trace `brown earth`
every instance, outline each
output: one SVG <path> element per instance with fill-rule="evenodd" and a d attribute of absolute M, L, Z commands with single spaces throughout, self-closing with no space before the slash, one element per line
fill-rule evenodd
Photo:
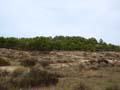
<path fill-rule="evenodd" d="M 120 82 L 120 75 L 119 77 L 120 71 L 120 52 L 93 52 L 75 51 L 26 51 L 1 48 L 0 51 L 0 57 L 3 58 L 4 58 L 10 62 L 12 64 L 9 66 L 0 66 L 0 70 L 6 70 L 10 72 L 12 72 L 17 69 L 20 68 L 24 68 L 28 71 L 28 67 L 25 67 L 20 64 L 21 61 L 28 60 L 34 60 L 36 63 L 36 65 L 42 64 L 40 65 L 44 66 L 42 67 L 51 71 L 54 71 L 58 73 L 64 77 L 62 77 L 60 78 L 58 83 L 57 86 L 54 86 L 50 88 L 44 87 L 34 87 L 32 88 L 36 90 L 36 88 L 42 90 L 73 90 L 74 84 L 76 84 L 81 81 L 84 82 L 86 81 L 87 84 L 94 87 L 94 90 L 106 90 L 103 88 L 112 83 L 116 83 L 119 84 Z M 112 76 L 110 75 L 114 75 L 114 77 Z M 105 82 L 103 81 L 106 80 Z M 109 81 L 111 82 L 108 82 Z"/>

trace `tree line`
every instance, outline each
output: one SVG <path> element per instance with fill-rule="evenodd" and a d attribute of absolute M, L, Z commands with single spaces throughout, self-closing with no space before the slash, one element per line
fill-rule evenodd
<path fill-rule="evenodd" d="M 27 38 L 19 38 L 11 37 L 7 38 L 3 37 L 0 37 L 0 48 L 16 49 L 25 50 L 33 50 L 44 51 L 61 50 L 76 51 L 74 50 L 83 51 L 120 51 L 120 46 L 115 45 L 111 44 L 108 44 L 101 39 L 98 42 L 95 38 L 91 38 L 87 39 L 79 36 L 59 36 L 51 37 L 47 37 L 39 36 L 41 37 Z"/>

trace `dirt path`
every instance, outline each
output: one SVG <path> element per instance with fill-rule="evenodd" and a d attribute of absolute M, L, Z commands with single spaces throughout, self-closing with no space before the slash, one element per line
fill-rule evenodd
<path fill-rule="evenodd" d="M 5 70 L 11 72 L 12 72 L 18 68 L 21 68 L 23 66 L 0 66 L 0 70 Z"/>

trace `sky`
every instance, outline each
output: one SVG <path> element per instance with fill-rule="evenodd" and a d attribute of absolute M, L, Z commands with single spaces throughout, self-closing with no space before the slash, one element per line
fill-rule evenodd
<path fill-rule="evenodd" d="M 115 44 L 120 45 L 120 0 L 0 0 L 0 36 L 9 37 L 25 37 L 46 36 L 54 36 L 58 35 L 69 36 L 80 36 L 88 38 L 93 37 L 97 38 L 98 39 L 102 38 L 106 42 Z"/>

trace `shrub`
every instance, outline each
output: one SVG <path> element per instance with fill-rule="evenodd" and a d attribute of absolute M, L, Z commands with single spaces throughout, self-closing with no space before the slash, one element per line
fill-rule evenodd
<path fill-rule="evenodd" d="M 14 73 L 11 73 L 12 78 L 13 77 L 16 77 L 20 75 L 27 70 L 27 69 L 23 67 L 20 67 L 16 69 L 12 72 Z"/>
<path fill-rule="evenodd" d="M 0 77 L 5 77 L 9 75 L 9 72 L 5 70 L 0 70 Z"/>
<path fill-rule="evenodd" d="M 72 64 L 73 60 L 57 60 L 57 63 L 70 63 L 71 62 Z"/>
<path fill-rule="evenodd" d="M 104 90 L 120 90 L 120 86 L 118 85 L 111 85 L 105 88 L 107 89 Z"/>
<path fill-rule="evenodd" d="M 94 70 L 98 70 L 99 68 L 99 66 L 97 65 L 91 65 L 89 68 L 89 69 Z"/>
<path fill-rule="evenodd" d="M 1 75 L 0 76 L 0 90 L 10 90 L 9 87 L 9 85 L 8 80 L 9 80 L 7 76 L 8 75 L 3 74 Z M 5 70 L 4 72 L 6 72 Z M 2 72 L 3 72 L 3 71 L 2 70 Z M 4 75 L 5 75 L 5 76 L 4 77 Z"/>
<path fill-rule="evenodd" d="M 43 68 L 34 67 L 32 68 L 28 71 L 23 72 L 22 74 L 17 74 L 19 75 L 13 76 L 11 77 L 10 81 L 12 84 L 13 85 L 17 87 L 20 87 L 23 88 L 21 87 L 25 88 L 26 86 L 26 88 L 34 86 L 39 86 L 37 85 L 41 86 L 56 85 L 58 81 L 58 78 L 56 74 L 43 69 Z"/>
<path fill-rule="evenodd" d="M 36 64 L 36 60 L 32 59 L 26 59 L 19 61 L 22 63 L 20 64 L 27 67 L 31 67 L 35 65 Z"/>
<path fill-rule="evenodd" d="M 5 84 L 0 83 L 0 90 L 8 90 L 7 87 L 3 86 Z"/>
<path fill-rule="evenodd" d="M 11 83 L 9 81 L 9 77 L 0 77 L 0 90 L 21 90 L 17 88 L 13 85 L 11 85 Z"/>
<path fill-rule="evenodd" d="M 1 57 L 0 58 L 0 66 L 6 66 L 10 65 L 10 62 L 6 60 L 8 59 Z"/>
<path fill-rule="evenodd" d="M 42 67 L 45 67 L 50 66 L 48 65 L 54 62 L 46 60 L 43 60 L 39 61 L 39 62 Z"/>
<path fill-rule="evenodd" d="M 74 87 L 74 90 L 91 90 L 91 88 L 87 85 L 84 83 L 82 82 L 80 83 Z"/>

